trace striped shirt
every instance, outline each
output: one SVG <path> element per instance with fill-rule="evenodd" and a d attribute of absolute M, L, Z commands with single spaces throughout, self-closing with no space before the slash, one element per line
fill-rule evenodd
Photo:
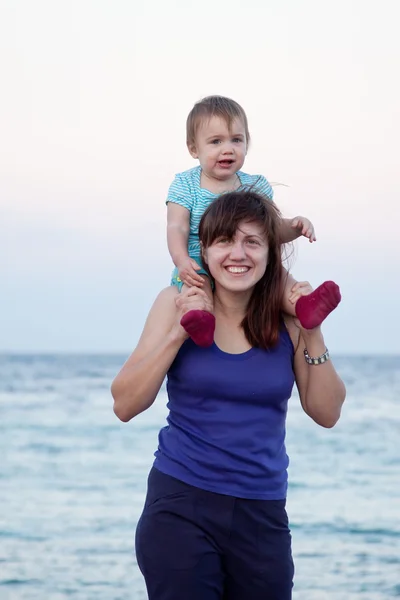
<path fill-rule="evenodd" d="M 174 180 L 169 189 L 166 203 L 171 202 L 181 205 L 190 211 L 190 229 L 188 241 L 188 251 L 190 256 L 200 255 L 200 244 L 198 234 L 198 230 L 201 218 L 206 209 L 219 195 L 201 187 L 200 181 L 201 175 L 201 166 L 196 167 L 176 175 Z M 246 188 L 254 186 L 255 191 L 273 200 L 273 191 L 271 186 L 263 175 L 250 175 L 238 170 L 237 174 L 241 183 L 240 189 Z"/>

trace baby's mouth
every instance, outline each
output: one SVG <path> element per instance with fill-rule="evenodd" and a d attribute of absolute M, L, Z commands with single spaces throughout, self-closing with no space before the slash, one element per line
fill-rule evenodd
<path fill-rule="evenodd" d="M 226 159 L 218 161 L 218 164 L 225 167 L 231 166 L 234 162 L 234 160 L 232 159 Z"/>

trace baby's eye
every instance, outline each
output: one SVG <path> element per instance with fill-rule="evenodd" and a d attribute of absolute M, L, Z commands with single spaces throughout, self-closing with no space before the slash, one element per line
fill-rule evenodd
<path fill-rule="evenodd" d="M 211 143 L 215 145 L 219 144 L 220 142 L 220 140 L 218 139 L 213 139 Z"/>
<path fill-rule="evenodd" d="M 242 141 L 242 139 L 240 138 L 233 138 L 233 142 L 236 143 L 241 143 Z"/>

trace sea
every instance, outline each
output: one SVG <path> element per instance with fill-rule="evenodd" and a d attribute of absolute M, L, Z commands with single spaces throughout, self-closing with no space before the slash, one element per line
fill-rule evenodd
<path fill-rule="evenodd" d="M 0 600 L 143 600 L 147 598 L 145 586 L 135 560 L 134 533 L 144 500 L 147 476 L 157 444 L 157 436 L 167 414 L 165 389 L 161 390 L 152 408 L 129 423 L 120 423 L 113 413 L 110 383 L 127 357 L 123 355 L 4 355 L 0 355 Z M 296 391 L 290 400 L 287 424 L 287 449 L 290 459 L 287 510 L 290 518 L 296 572 L 293 600 L 387 600 L 400 597 L 400 356 L 334 356 L 335 366 L 347 385 L 347 397 L 339 423 L 332 429 L 322 429 L 303 413 Z"/>

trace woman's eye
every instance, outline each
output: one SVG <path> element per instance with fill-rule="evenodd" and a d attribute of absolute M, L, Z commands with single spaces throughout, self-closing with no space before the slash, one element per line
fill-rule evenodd
<path fill-rule="evenodd" d="M 259 245 L 259 242 L 256 240 L 248 240 L 248 243 L 251 245 Z"/>

